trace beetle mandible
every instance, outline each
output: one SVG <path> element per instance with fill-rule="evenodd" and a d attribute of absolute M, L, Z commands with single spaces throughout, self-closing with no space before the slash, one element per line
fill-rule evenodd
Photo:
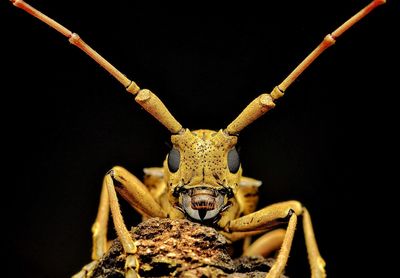
<path fill-rule="evenodd" d="M 75 277 L 90 277 L 92 269 L 107 250 L 107 224 L 110 210 L 118 237 L 122 244 L 126 256 L 125 277 L 137 277 L 139 266 L 136 256 L 136 246 L 122 219 L 117 193 L 130 203 L 144 217 L 167 217 L 175 219 L 183 218 L 215 227 L 229 240 L 233 242 L 253 235 L 265 233 L 257 241 L 257 246 L 246 241 L 244 248 L 246 254 L 266 254 L 276 249 L 275 245 L 270 244 L 271 238 L 278 238 L 280 249 L 277 260 L 266 277 L 279 277 L 283 271 L 289 256 L 298 216 L 303 216 L 303 227 L 311 272 L 313 277 L 325 277 L 325 263 L 319 252 L 314 234 L 310 216 L 306 208 L 298 201 L 287 201 L 271 205 L 256 211 L 258 198 L 256 194 L 261 182 L 242 175 L 242 168 L 236 148 L 239 133 L 246 127 L 275 106 L 275 101 L 284 95 L 285 91 L 297 78 L 324 50 L 333 45 L 338 37 L 375 8 L 386 1 L 374 0 L 368 5 L 324 38 L 322 42 L 278 85 L 269 93 L 262 94 L 256 98 L 225 128 L 217 131 L 205 129 L 191 130 L 185 128 L 176 120 L 157 96 L 149 90 L 140 88 L 137 84 L 124 75 L 88 45 L 76 34 L 21 0 L 10 0 L 15 6 L 24 10 L 50 26 L 68 38 L 69 42 L 82 50 L 119 81 L 141 106 L 167 128 L 171 133 L 172 148 L 166 158 L 162 168 L 148 168 L 144 170 L 148 178 L 143 182 L 123 168 L 118 166 L 112 168 L 104 177 L 98 214 L 92 228 L 93 238 L 92 262 L 83 268 Z M 288 222 L 286 230 L 271 230 L 276 222 L 281 220 Z"/>

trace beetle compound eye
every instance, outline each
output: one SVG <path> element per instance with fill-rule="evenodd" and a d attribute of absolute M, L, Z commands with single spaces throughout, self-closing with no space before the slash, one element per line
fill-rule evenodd
<path fill-rule="evenodd" d="M 174 173 L 175 172 L 179 169 L 180 161 L 180 152 L 176 148 L 172 148 L 168 155 L 168 167 L 170 171 Z"/>
<path fill-rule="evenodd" d="M 238 152 L 237 151 L 235 147 L 228 152 L 227 160 L 228 164 L 228 167 L 231 173 L 236 173 L 239 169 L 240 165 L 240 161 Z"/>

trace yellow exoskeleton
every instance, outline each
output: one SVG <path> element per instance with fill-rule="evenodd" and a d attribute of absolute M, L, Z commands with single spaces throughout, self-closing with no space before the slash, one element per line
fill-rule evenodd
<path fill-rule="evenodd" d="M 280 277 L 287 262 L 297 222 L 297 216 L 303 216 L 303 228 L 312 277 L 325 277 L 325 263 L 319 252 L 309 213 L 299 201 L 287 201 L 271 205 L 256 211 L 258 199 L 257 191 L 262 182 L 242 175 L 242 170 L 236 146 L 239 134 L 243 129 L 275 106 L 275 101 L 284 95 L 286 90 L 293 82 L 325 49 L 334 44 L 337 38 L 385 0 L 374 0 L 334 31 L 326 36 L 320 44 L 277 86 L 269 93 L 262 94 L 255 99 L 225 128 L 218 131 L 203 129 L 193 131 L 183 127 L 172 115 L 157 96 L 147 89 L 141 89 L 89 46 L 77 35 L 21 0 L 10 0 L 13 4 L 41 20 L 68 38 L 70 43 L 81 49 L 119 81 L 141 106 L 165 126 L 171 133 L 172 148 L 166 158 L 162 168 L 148 168 L 144 170 L 146 175 L 143 182 L 123 168 L 118 166 L 112 168 L 104 177 L 98 213 L 92 228 L 93 238 L 92 262 L 85 266 L 73 277 L 91 277 L 92 272 L 98 261 L 107 251 L 107 230 L 110 211 L 117 235 L 122 244 L 125 256 L 125 277 L 138 277 L 139 265 L 136 255 L 136 246 L 127 229 L 121 214 L 117 193 L 121 196 L 145 218 L 156 217 L 178 219 L 186 218 L 190 220 L 214 227 L 231 242 L 244 239 L 244 255 L 267 255 L 273 251 L 279 250 L 278 256 L 267 277 Z M 281 222 L 287 222 L 287 229 L 273 229 Z M 254 242 L 250 243 L 250 235 L 264 234 Z"/>

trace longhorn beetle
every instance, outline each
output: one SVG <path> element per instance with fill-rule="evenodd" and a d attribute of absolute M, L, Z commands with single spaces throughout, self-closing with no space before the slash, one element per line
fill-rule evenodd
<path fill-rule="evenodd" d="M 263 93 L 254 99 L 226 128 L 214 131 L 206 129 L 192 130 L 183 127 L 172 115 L 155 93 L 141 88 L 117 69 L 88 45 L 76 34 L 21 0 L 10 0 L 15 6 L 24 10 L 50 26 L 68 38 L 69 42 L 82 50 L 120 82 L 128 92 L 135 95 L 135 101 L 170 131 L 172 147 L 165 160 L 162 168 L 145 168 L 146 178 L 143 182 L 123 168 L 118 166 L 112 168 L 104 177 L 98 213 L 92 228 L 93 244 L 92 261 L 73 277 L 91 277 L 91 272 L 107 249 L 107 228 L 110 211 L 117 235 L 122 244 L 125 255 L 125 277 L 138 277 L 139 264 L 136 255 L 136 246 L 124 223 L 119 204 L 118 193 L 144 217 L 167 217 L 175 219 L 183 218 L 215 227 L 221 233 L 231 242 L 244 239 L 244 251 L 246 255 L 267 254 L 279 248 L 277 259 L 266 277 L 280 277 L 288 259 L 298 217 L 303 217 L 303 229 L 312 277 L 325 277 L 325 263 L 319 252 L 312 225 L 310 215 L 307 210 L 300 202 L 292 200 L 274 204 L 255 211 L 258 199 L 256 193 L 261 183 L 253 178 L 242 176 L 242 168 L 236 147 L 239 133 L 246 127 L 275 106 L 275 102 L 284 95 L 287 89 L 308 66 L 326 49 L 334 44 L 339 36 L 379 5 L 384 4 L 385 0 L 374 0 L 327 36 L 286 78 L 268 93 Z M 287 230 L 271 229 L 281 220 L 287 221 Z M 253 243 L 250 242 L 250 236 L 264 234 Z"/>

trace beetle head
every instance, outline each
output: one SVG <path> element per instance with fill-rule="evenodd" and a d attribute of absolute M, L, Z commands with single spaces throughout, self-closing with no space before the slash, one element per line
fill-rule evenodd
<path fill-rule="evenodd" d="M 187 129 L 180 133 L 172 136 L 171 139 L 173 146 L 164 163 L 164 170 L 166 182 L 173 197 L 178 199 L 178 206 L 187 216 L 197 221 L 202 221 L 211 220 L 217 217 L 221 211 L 229 205 L 228 200 L 236 193 L 238 185 L 240 181 L 242 171 L 237 151 L 235 147 L 237 140 L 237 136 L 229 135 L 222 131 L 202 130 L 190 131 Z"/>

